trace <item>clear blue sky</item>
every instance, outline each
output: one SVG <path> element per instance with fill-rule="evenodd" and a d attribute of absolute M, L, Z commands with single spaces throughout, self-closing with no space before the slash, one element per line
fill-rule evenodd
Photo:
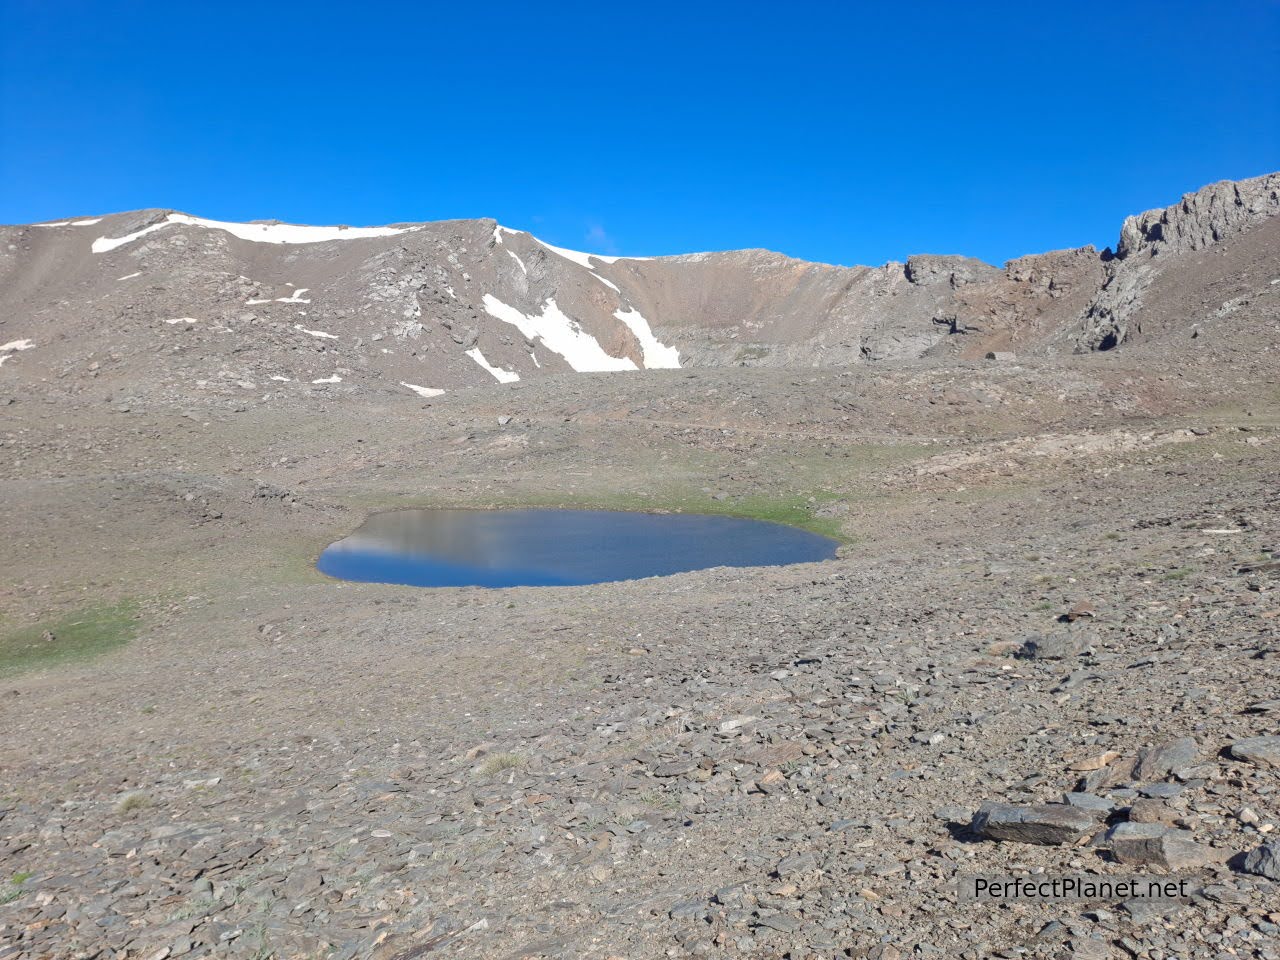
<path fill-rule="evenodd" d="M 165 206 L 212 218 L 358 224 L 489 216 L 563 246 L 636 255 L 759 246 L 827 262 L 876 264 L 916 252 L 969 253 L 997 263 L 1019 254 L 1088 243 L 1113 245 L 1124 214 L 1171 203 L 1204 183 L 1280 170 L 1280 0 L 1017 3 L 717 2 L 383 2 L 0 0 L 0 223 Z"/>

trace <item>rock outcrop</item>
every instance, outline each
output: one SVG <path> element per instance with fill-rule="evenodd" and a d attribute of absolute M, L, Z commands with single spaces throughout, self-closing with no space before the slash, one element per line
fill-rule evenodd
<path fill-rule="evenodd" d="M 1143 304 L 1145 292 L 1173 259 L 1235 237 L 1280 214 L 1280 172 L 1238 182 L 1222 181 L 1185 195 L 1178 204 L 1128 217 L 1123 223 L 1115 255 L 1103 254 L 1107 261 L 1105 281 L 1086 311 L 1074 340 L 1077 351 L 1108 350 L 1128 341 L 1135 334 L 1134 319 Z"/>

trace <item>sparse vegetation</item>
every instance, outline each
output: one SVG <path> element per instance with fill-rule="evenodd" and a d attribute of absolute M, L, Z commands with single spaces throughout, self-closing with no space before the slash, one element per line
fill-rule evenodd
<path fill-rule="evenodd" d="M 15 901 L 23 895 L 25 882 L 34 875 L 29 872 L 19 872 L 12 876 L 8 884 L 0 887 L 0 905 L 11 903 Z"/>
<path fill-rule="evenodd" d="M 86 607 L 67 615 L 0 634 L 0 675 L 49 666 L 79 659 L 92 657 L 129 642 L 137 636 L 140 623 L 140 604 L 133 599 L 110 604 L 99 604 Z"/>
<path fill-rule="evenodd" d="M 527 763 L 526 759 L 517 754 L 511 753 L 498 753 L 489 756 L 481 766 L 479 772 L 481 776 L 494 776 L 502 772 L 523 767 Z"/>
<path fill-rule="evenodd" d="M 117 802 L 114 809 L 116 814 L 123 815 L 150 806 L 152 802 L 148 795 L 140 791 L 132 791 L 121 797 Z"/>

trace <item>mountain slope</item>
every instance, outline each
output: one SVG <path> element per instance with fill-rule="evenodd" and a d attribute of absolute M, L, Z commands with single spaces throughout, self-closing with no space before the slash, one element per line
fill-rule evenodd
<path fill-rule="evenodd" d="M 760 249 L 654 258 L 603 257 L 565 250 L 484 219 L 364 228 L 225 223 L 159 210 L 0 229 L 0 359 L 5 375 L 64 380 L 71 393 L 88 386 L 73 370 L 137 395 L 181 399 L 237 397 L 260 390 L 320 392 L 372 389 L 429 396 L 447 390 L 561 373 L 727 365 L 836 366 L 942 356 L 980 357 L 991 351 L 1038 353 L 1102 350 L 1186 333 L 1199 325 L 1243 322 L 1260 310 L 1274 314 L 1280 289 L 1270 283 L 1280 244 L 1280 173 L 1208 186 L 1170 207 L 1126 219 L 1115 252 L 1081 248 L 1019 258 L 999 268 L 965 257 L 923 255 L 873 268 L 806 263 Z"/>

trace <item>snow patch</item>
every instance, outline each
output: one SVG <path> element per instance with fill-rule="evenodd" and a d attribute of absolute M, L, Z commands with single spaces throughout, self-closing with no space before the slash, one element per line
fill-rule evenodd
<path fill-rule="evenodd" d="M 197 318 L 185 317 L 166 319 L 164 323 L 172 325 L 186 323 L 196 323 L 200 322 Z"/>
<path fill-rule="evenodd" d="M 311 381 L 314 385 L 332 384 L 341 383 L 342 379 L 340 376 L 334 375 L 327 378 L 315 379 Z"/>
<path fill-rule="evenodd" d="M 540 341 L 544 346 L 563 357 L 573 370 L 580 372 L 594 372 L 638 369 L 633 361 L 625 357 L 615 357 L 605 352 L 597 340 L 561 311 L 553 297 L 547 300 L 541 315 L 527 315 L 486 293 L 482 299 L 486 312 L 500 320 L 517 327 L 527 339 Z"/>
<path fill-rule="evenodd" d="M 273 381 L 280 382 L 292 382 L 290 378 L 278 375 L 272 375 L 269 379 Z"/>
<path fill-rule="evenodd" d="M 620 289 L 613 283 L 606 278 L 598 274 L 593 272 L 593 276 L 603 284 L 612 289 L 616 292 L 621 293 Z"/>
<path fill-rule="evenodd" d="M 18 352 L 30 349 L 34 347 L 34 343 L 29 339 L 11 341 L 0 346 L 0 367 L 8 360 Z"/>
<path fill-rule="evenodd" d="M 115 238 L 101 237 L 91 243 L 93 253 L 105 253 L 130 243 L 146 235 L 172 225 L 186 225 L 222 230 L 246 241 L 285 244 L 299 244 L 392 236 L 415 231 L 422 227 L 358 227 L 314 226 L 287 224 L 243 223 L 215 221 L 182 214 L 169 214 L 162 220 L 123 237 Z"/>
<path fill-rule="evenodd" d="M 404 382 L 400 382 L 400 385 L 407 388 L 425 398 L 432 398 L 444 394 L 446 391 L 442 389 L 430 388 Z"/>
<path fill-rule="evenodd" d="M 99 223 L 103 218 L 99 217 L 97 218 L 82 219 L 80 220 L 60 221 L 32 224 L 32 226 L 45 228 L 67 226 L 87 226 Z"/>
<path fill-rule="evenodd" d="M 142 275 L 141 271 L 140 271 L 117 278 L 117 282 L 132 279 L 138 277 Z"/>
<path fill-rule="evenodd" d="M 645 369 L 680 369 L 679 351 L 675 348 L 664 345 L 654 335 L 647 320 L 633 307 L 628 307 L 625 311 L 621 308 L 615 311 L 614 316 L 625 324 L 637 338 L 642 348 Z"/>
<path fill-rule="evenodd" d="M 520 257 L 508 248 L 507 252 L 516 262 L 519 266 L 522 272 L 527 276 L 528 271 L 526 266 Z"/>
<path fill-rule="evenodd" d="M 305 328 L 299 324 L 295 324 L 293 329 L 306 334 L 318 338 L 337 340 L 338 336 L 324 332 Z"/>
<path fill-rule="evenodd" d="M 607 264 L 615 263 L 621 257 L 615 256 L 605 256 L 566 249 L 546 243 L 536 237 L 531 238 L 545 248 L 562 257 L 578 264 L 590 270 L 595 270 L 590 262 L 593 258 Z"/>
<path fill-rule="evenodd" d="M 518 373 L 493 366 L 487 361 L 478 347 L 465 351 L 467 355 L 499 381 L 503 383 L 514 382 L 520 379 Z"/>

